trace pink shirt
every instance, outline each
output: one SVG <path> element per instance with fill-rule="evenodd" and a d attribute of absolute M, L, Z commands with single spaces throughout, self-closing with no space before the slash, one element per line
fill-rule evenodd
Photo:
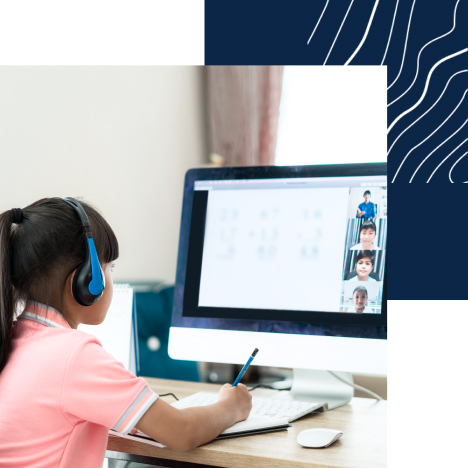
<path fill-rule="evenodd" d="M 122 364 L 105 351 L 94 336 L 71 328 L 59 312 L 36 303 L 28 306 L 15 323 L 11 352 L 5 368 L 0 374 L 0 467 L 19 468 L 56 468 L 102 468 L 107 442 L 109 428 L 123 433 L 128 433 L 157 398 L 144 381 L 126 370 Z"/>

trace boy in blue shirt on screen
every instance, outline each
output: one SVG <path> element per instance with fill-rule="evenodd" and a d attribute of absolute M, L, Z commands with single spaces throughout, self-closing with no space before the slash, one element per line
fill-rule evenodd
<path fill-rule="evenodd" d="M 373 219 L 377 217 L 377 211 L 376 207 L 374 203 L 370 201 L 371 193 L 369 190 L 366 190 L 363 195 L 365 201 L 358 206 L 356 217 L 358 218 L 363 217 L 367 219 Z"/>

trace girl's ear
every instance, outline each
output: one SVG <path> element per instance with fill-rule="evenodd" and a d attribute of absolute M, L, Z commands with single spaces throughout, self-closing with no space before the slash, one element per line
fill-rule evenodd
<path fill-rule="evenodd" d="M 65 295 L 70 299 L 74 299 L 73 294 L 72 288 L 73 280 L 75 274 L 77 270 L 75 269 L 67 278 L 65 285 L 64 291 L 64 295 Z"/>

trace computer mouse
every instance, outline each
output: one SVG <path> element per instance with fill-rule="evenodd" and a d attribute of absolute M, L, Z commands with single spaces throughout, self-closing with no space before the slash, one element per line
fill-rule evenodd
<path fill-rule="evenodd" d="M 321 448 L 328 447 L 342 436 L 344 432 L 336 430 L 324 428 L 315 428 L 301 431 L 297 438 L 297 442 L 301 445 L 305 447 L 314 448 Z"/>

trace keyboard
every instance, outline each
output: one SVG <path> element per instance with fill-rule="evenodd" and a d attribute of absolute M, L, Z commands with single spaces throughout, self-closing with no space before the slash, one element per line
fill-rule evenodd
<path fill-rule="evenodd" d="M 289 423 L 315 410 L 323 407 L 323 403 L 306 402 L 294 400 L 287 400 L 271 398 L 266 398 L 253 396 L 252 401 L 252 405 L 251 416 L 268 416 L 275 418 L 287 419 Z M 183 409 L 191 407 L 202 406 L 213 404 L 218 401 L 218 393 L 206 392 L 199 392 L 171 404 L 178 409 Z"/>

